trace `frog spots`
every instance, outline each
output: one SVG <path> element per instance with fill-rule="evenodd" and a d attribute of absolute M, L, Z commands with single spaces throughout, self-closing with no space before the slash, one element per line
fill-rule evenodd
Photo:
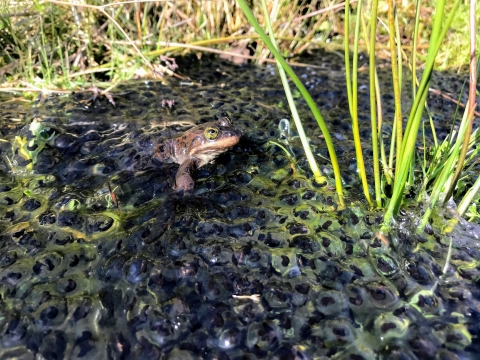
<path fill-rule="evenodd" d="M 275 349 L 277 346 L 279 338 L 281 338 L 282 332 L 278 325 L 271 321 L 264 321 L 262 322 L 257 322 L 253 323 L 248 327 L 247 344 L 248 348 L 252 350 L 256 350 L 256 353 L 261 356 L 267 355 L 270 349 Z"/>
<path fill-rule="evenodd" d="M 271 233 L 261 233 L 257 236 L 258 240 L 263 242 L 263 243 L 269 247 L 274 248 L 283 246 L 286 242 L 280 234 L 276 234 L 278 235 L 276 236 Z"/>
<path fill-rule="evenodd" d="M 5 184 L 0 184 L 0 193 L 7 192 L 9 192 L 12 188 L 12 186 Z"/>
<path fill-rule="evenodd" d="M 22 273 L 18 272 L 9 272 L 1 279 L 3 283 L 4 282 L 5 282 L 12 286 L 15 286 L 19 284 L 23 276 Z"/>
<path fill-rule="evenodd" d="M 5 321 L 6 329 L 2 335 L 3 341 L 1 341 L 5 344 L 19 344 L 25 337 L 28 333 L 27 326 L 29 325 L 27 319 L 21 318 L 16 314 L 12 314 L 9 316 L 5 317 Z"/>

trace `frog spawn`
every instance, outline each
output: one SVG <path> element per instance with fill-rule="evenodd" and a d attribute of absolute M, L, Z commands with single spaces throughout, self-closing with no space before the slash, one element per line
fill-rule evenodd
<path fill-rule="evenodd" d="M 474 358 L 478 329 L 477 269 L 472 265 L 478 257 L 475 248 L 453 247 L 451 267 L 443 274 L 448 239 L 441 238 L 437 230 L 420 239 L 409 233 L 407 225 L 399 231 L 395 250 L 375 235 L 381 214 L 353 209 L 337 210 L 335 195 L 294 169 L 282 151 L 274 147 L 258 150 L 265 141 L 279 136 L 277 118 L 257 104 L 265 98 L 248 90 L 252 75 L 247 72 L 226 86 L 189 94 L 190 101 L 157 83 L 138 84 L 116 100 L 117 109 L 102 101 L 86 108 L 79 105 L 80 98 L 53 98 L 25 112 L 43 118 L 45 127 L 50 129 L 34 163 L 22 157 L 21 150 L 13 155 L 18 170 L 31 164 L 33 175 L 2 176 L 0 188 L 0 307 L 7 315 L 0 320 L 0 358 L 41 355 L 46 358 L 114 357 L 190 359 L 236 358 L 248 353 L 251 359 L 267 357 L 281 359 L 331 357 L 350 359 L 391 358 Z M 245 139 L 213 164 L 198 169 L 195 194 L 188 198 L 177 198 L 170 187 L 177 166 L 160 166 L 150 160 L 155 139 L 173 137 L 185 128 L 180 123 L 171 127 L 154 126 L 148 121 L 212 121 L 220 111 L 229 111 Z M 349 139 L 347 113 L 338 106 L 342 96 L 334 91 L 336 80 L 320 76 L 331 85 L 319 87 L 313 77 L 307 80 L 326 110 Z M 255 70 L 255 76 L 269 86 L 278 86 L 268 71 Z M 170 112 L 155 103 L 165 96 L 175 100 L 175 107 Z M 344 172 L 348 187 L 357 187 L 355 173 Z M 322 143 L 312 136 L 311 141 L 324 156 Z M 11 155 L 11 147 L 1 147 L 2 154 Z M 343 141 L 339 152 L 352 150 Z M 300 153 L 297 142 L 292 141 L 293 152 Z M 118 209 L 110 196 L 110 189 L 116 196 Z M 28 138 L 28 125 L 19 133 Z M 344 157 L 342 164 L 348 169 L 348 160 Z M 58 105 L 62 101 L 70 105 L 66 108 Z M 301 159 L 298 166 L 308 169 Z M 208 71 L 196 75 L 208 77 Z M 272 95 L 267 88 L 259 91 Z"/>

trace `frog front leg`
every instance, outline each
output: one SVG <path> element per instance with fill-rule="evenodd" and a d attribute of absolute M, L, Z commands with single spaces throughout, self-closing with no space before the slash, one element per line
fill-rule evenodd
<path fill-rule="evenodd" d="M 176 183 L 175 190 L 178 192 L 189 192 L 193 191 L 194 187 L 194 181 L 191 174 L 195 171 L 197 166 L 195 161 L 192 158 L 183 162 L 180 166 L 176 174 L 176 178 L 175 183 Z"/>

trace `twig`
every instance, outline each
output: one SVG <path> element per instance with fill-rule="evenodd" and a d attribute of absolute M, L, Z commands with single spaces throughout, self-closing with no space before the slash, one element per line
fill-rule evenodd
<path fill-rule="evenodd" d="M 239 57 L 247 59 L 257 60 L 261 60 L 272 63 L 276 63 L 276 59 L 261 59 L 261 58 L 249 55 L 245 55 L 233 52 L 220 50 L 202 46 L 188 44 L 167 42 L 158 42 L 159 45 L 164 46 L 170 46 L 170 49 L 162 49 L 162 53 L 168 50 L 172 50 L 175 48 L 184 48 L 203 51 L 208 52 L 227 55 L 235 57 Z M 309 64 L 292 62 L 288 62 L 289 65 L 298 67 L 302 67 L 321 68 L 321 66 Z M 157 50 L 150 52 L 146 54 L 154 54 Z"/>
<path fill-rule="evenodd" d="M 464 103 L 460 102 L 454 98 L 444 93 L 443 93 L 439 90 L 431 88 L 429 88 L 429 91 L 446 99 L 458 105 L 463 108 L 467 107 L 466 106 Z M 480 117 L 480 112 L 474 110 L 474 114 L 478 117 Z"/>
<path fill-rule="evenodd" d="M 171 2 L 171 0 L 132 0 L 130 1 L 117 2 L 103 5 L 101 6 L 105 8 L 107 7 L 129 4 L 143 3 L 160 2 Z M 201 0 L 204 1 L 218 1 L 216 0 Z"/>
<path fill-rule="evenodd" d="M 38 12 L 21 12 L 17 13 L 13 13 L 2 15 L 6 18 L 14 17 L 18 17 L 31 16 L 40 15 L 40 13 Z"/>
<path fill-rule="evenodd" d="M 338 4 L 322 9 L 317 10 L 305 15 L 294 19 L 293 22 L 293 23 L 298 22 L 305 19 L 312 17 L 316 15 L 335 10 L 343 8 L 345 6 L 345 2 Z M 358 0 L 354 0 L 350 1 L 350 5 L 354 3 Z"/>
<path fill-rule="evenodd" d="M 109 193 L 112 201 L 115 207 L 118 209 L 119 206 L 117 198 L 114 192 L 111 187 L 110 182 L 107 182 Z"/>
<path fill-rule="evenodd" d="M 51 93 L 68 94 L 72 92 L 72 90 L 52 90 L 33 88 L 19 88 L 11 87 L 9 88 L 0 88 L 0 92 L 47 92 Z M 79 91 L 75 91 L 78 92 L 89 92 L 89 90 L 81 90 Z"/>

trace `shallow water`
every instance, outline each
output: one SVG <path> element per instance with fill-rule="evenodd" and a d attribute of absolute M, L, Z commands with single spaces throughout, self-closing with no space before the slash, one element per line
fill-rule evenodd
<path fill-rule="evenodd" d="M 399 225 L 390 238 L 391 247 L 375 236 L 383 213 L 367 211 L 356 175 L 341 57 L 334 54 L 317 53 L 302 60 L 318 67 L 296 68 L 319 105 L 335 140 L 348 195 L 346 209 L 338 210 L 333 188 L 312 182 L 297 138 L 289 143 L 299 162 L 296 171 L 282 150 L 265 142 L 279 139 L 278 122 L 288 114 L 279 104 L 285 103 L 274 66 L 240 68 L 212 59 L 179 59 L 180 68 L 192 81 L 173 81 L 173 87 L 150 81 L 139 81 L 120 86 L 113 92 L 114 108 L 105 97 L 92 102 L 88 93 L 39 99 L 33 104 L 24 103 L 10 95 L 0 95 L 2 141 L 0 147 L 0 359 L 32 359 L 39 354 L 47 359 L 125 359 L 129 358 L 210 359 L 299 359 L 322 358 L 353 359 L 475 359 L 480 348 L 479 229 L 461 221 L 450 235 L 440 235 L 445 225 L 456 222 L 448 212 L 438 215 L 428 233 L 417 235 L 411 233 L 419 209 L 411 208 L 399 216 Z M 151 160 L 152 144 L 187 129 L 186 124 L 211 121 L 226 111 L 244 135 L 237 146 L 197 172 L 195 193 L 186 197 L 175 196 L 171 186 L 178 165 L 161 165 Z M 430 106 L 441 137 L 447 135 L 456 105 L 432 94 Z M 315 153 L 328 156 L 317 126 L 302 103 L 301 109 Z M 431 86 L 456 94 L 461 86 L 461 77 L 439 73 Z M 369 140 L 368 89 L 365 85 L 360 94 L 362 137 Z M 393 104 L 387 69 L 381 71 L 385 116 L 391 116 Z M 450 240 L 453 244 L 450 267 L 443 273 Z M 29 130 L 33 119 L 42 125 L 35 137 Z M 331 177 L 329 163 L 319 157 L 321 168 Z M 110 190 L 116 195 L 118 206 L 112 201 Z M 161 104 L 173 100 L 173 109 Z M 365 71 L 359 81 L 367 83 Z M 364 154 L 370 159 L 368 143 Z"/>

